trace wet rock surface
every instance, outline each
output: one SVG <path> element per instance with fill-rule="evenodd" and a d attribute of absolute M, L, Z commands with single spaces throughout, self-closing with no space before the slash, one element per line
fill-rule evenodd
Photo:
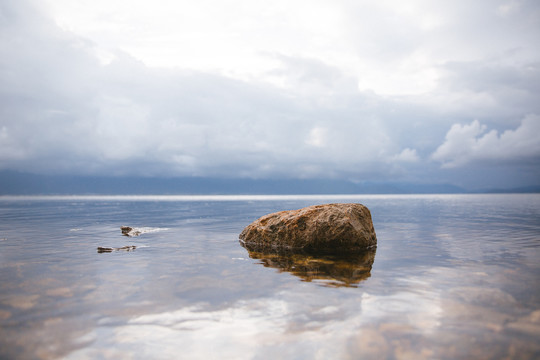
<path fill-rule="evenodd" d="M 334 204 L 317 205 L 295 210 L 277 212 L 263 216 L 246 227 L 239 236 L 242 245 L 251 251 L 288 251 L 312 253 L 346 253 L 362 251 L 376 246 L 377 240 L 369 209 L 361 204 L 352 203 Z"/>
<path fill-rule="evenodd" d="M 131 246 L 115 247 L 98 247 L 97 250 L 98 253 L 103 253 L 117 251 L 132 251 L 136 249 L 136 246 L 130 245 Z"/>
<path fill-rule="evenodd" d="M 128 236 L 138 236 L 142 233 L 140 230 L 127 226 L 121 226 L 121 230 L 123 235 Z"/>

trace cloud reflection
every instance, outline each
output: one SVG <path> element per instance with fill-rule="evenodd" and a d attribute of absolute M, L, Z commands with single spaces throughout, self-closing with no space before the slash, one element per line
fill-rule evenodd
<path fill-rule="evenodd" d="M 422 294 L 403 292 L 385 295 L 367 294 L 344 297 L 310 297 L 312 287 L 301 287 L 291 291 L 277 291 L 274 297 L 238 301 L 227 306 L 217 308 L 205 303 L 200 303 L 166 312 L 136 316 L 119 326 L 100 326 L 95 331 L 96 341 L 90 345 L 69 354 L 68 359 L 116 358 L 120 354 L 125 358 L 154 358 L 165 359 L 174 358 L 205 359 L 211 358 L 264 359 L 279 357 L 323 359 L 334 358 L 355 358 L 366 356 L 373 358 L 392 353 L 392 342 L 408 336 L 419 336 L 431 334 L 439 325 L 440 310 L 438 297 L 426 297 Z M 414 354 L 418 349 L 412 344 L 405 342 L 398 343 Z M 381 348 L 366 345 L 380 344 Z"/>

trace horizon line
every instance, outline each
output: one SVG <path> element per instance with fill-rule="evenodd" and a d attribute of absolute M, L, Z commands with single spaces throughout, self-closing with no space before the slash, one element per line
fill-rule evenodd
<path fill-rule="evenodd" d="M 509 193 L 398 193 L 356 194 L 189 194 L 175 195 L 151 194 L 111 195 L 89 194 L 56 195 L 52 194 L 30 195 L 0 195 L 0 201 L 41 200 L 106 200 L 129 201 L 152 201 L 156 200 L 165 201 L 259 201 L 286 200 L 335 199 L 344 198 L 342 199 L 380 198 L 400 198 L 423 197 L 448 197 L 481 196 L 521 195 L 525 196 L 532 195 L 540 195 L 538 192 L 532 193 Z"/>

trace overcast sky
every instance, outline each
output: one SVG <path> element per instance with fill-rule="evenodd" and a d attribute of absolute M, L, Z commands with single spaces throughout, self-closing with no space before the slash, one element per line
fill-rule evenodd
<path fill-rule="evenodd" d="M 540 3 L 535 0 L 374 1 L 348 0 L 276 0 L 272 1 L 210 0 L 0 0 L 0 169 L 38 173 L 275 178 L 337 178 L 358 181 L 402 181 L 428 183 L 450 183 L 471 188 L 540 184 Z"/>

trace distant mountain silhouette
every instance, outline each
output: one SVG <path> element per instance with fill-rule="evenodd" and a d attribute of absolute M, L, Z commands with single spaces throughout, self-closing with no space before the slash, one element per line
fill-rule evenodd
<path fill-rule="evenodd" d="M 419 194 L 442 193 L 470 193 L 467 189 L 449 184 L 422 184 L 391 182 L 369 182 L 357 183 L 345 180 L 325 179 L 238 179 L 194 177 L 163 178 L 147 177 L 123 177 L 56 175 L 41 175 L 11 171 L 0 171 L 0 195 L 70 195 L 74 194 L 89 195 L 124 195 L 133 194 L 146 195 L 231 194 L 379 194 Z M 486 192 L 540 192 L 540 185 L 515 189 L 496 189 L 476 191 L 481 193 Z"/>

